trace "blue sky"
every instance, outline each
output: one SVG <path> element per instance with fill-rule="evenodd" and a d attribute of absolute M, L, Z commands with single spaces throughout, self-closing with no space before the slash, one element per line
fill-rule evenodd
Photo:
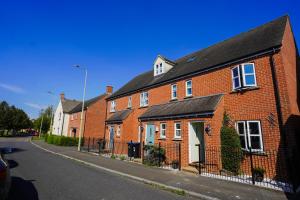
<path fill-rule="evenodd" d="M 106 85 L 112 85 L 116 90 L 136 75 L 150 69 L 157 54 L 161 54 L 171 59 L 175 59 L 192 52 L 206 47 L 286 14 L 290 15 L 297 44 L 300 45 L 300 5 L 299 0 L 225 1 L 191 1 L 187 0 L 135 1 L 118 1 L 114 0 L 100 1 L 53 0 L 33 1 L 1 0 L 0 8 L 0 100 L 4 100 L 25 110 L 32 118 L 36 117 L 41 107 L 58 103 L 58 94 L 63 91 L 67 98 L 81 99 L 83 87 L 83 71 L 71 67 L 75 64 L 80 64 L 88 67 L 87 98 L 91 98 L 104 92 Z M 52 91 L 57 97 L 48 95 L 46 91 Z"/>

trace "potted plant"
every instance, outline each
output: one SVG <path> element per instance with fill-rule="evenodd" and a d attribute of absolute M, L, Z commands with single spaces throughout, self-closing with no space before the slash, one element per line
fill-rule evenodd
<path fill-rule="evenodd" d="M 264 178 L 265 171 L 266 170 L 260 167 L 255 167 L 253 170 L 253 174 L 254 180 L 258 182 L 262 182 Z"/>
<path fill-rule="evenodd" d="M 179 161 L 177 160 L 173 160 L 171 163 L 173 169 L 178 169 L 179 167 Z"/>

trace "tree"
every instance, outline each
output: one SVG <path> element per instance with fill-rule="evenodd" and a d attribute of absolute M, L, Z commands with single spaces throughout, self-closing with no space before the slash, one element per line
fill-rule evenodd
<path fill-rule="evenodd" d="M 42 133 L 46 133 L 50 130 L 51 122 L 51 117 L 53 113 L 53 108 L 54 107 L 50 106 L 48 107 L 44 110 L 41 111 L 38 118 L 34 120 L 33 124 L 34 128 L 34 129 L 39 131 L 40 129 L 41 124 L 42 120 L 43 117 L 42 132 Z"/>
<path fill-rule="evenodd" d="M 17 108 L 14 106 L 9 106 L 9 104 L 7 102 L 3 101 L 1 102 L 0 103 L 0 130 L 13 130 L 18 131 L 22 129 L 32 128 L 32 123 L 27 114 L 21 109 Z"/>

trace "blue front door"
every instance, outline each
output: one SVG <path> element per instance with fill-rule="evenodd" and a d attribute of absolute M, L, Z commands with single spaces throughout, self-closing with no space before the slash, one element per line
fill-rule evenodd
<path fill-rule="evenodd" d="M 154 144 L 154 140 L 155 126 L 153 125 L 149 125 L 148 123 L 147 127 L 146 136 L 146 144 L 148 145 L 152 145 Z"/>
<path fill-rule="evenodd" d="M 112 126 L 110 126 L 110 139 L 109 148 L 112 149 L 113 147 L 114 133 L 114 127 Z"/>

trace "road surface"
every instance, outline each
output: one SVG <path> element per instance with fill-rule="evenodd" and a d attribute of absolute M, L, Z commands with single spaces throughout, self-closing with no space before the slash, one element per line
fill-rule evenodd
<path fill-rule="evenodd" d="M 165 200 L 172 199 L 192 199 L 185 196 L 181 196 L 170 192 L 161 190 L 145 184 L 138 182 L 104 171 L 87 166 L 78 162 L 66 159 L 46 152 L 34 146 L 29 142 L 29 138 L 0 138 L 0 147 L 5 147 L 7 146 L 15 148 L 14 152 L 5 156 L 11 164 L 12 185 L 10 193 L 9 200 L 53 200 L 101 200 L 120 199 L 157 200 L 161 199 Z"/>

